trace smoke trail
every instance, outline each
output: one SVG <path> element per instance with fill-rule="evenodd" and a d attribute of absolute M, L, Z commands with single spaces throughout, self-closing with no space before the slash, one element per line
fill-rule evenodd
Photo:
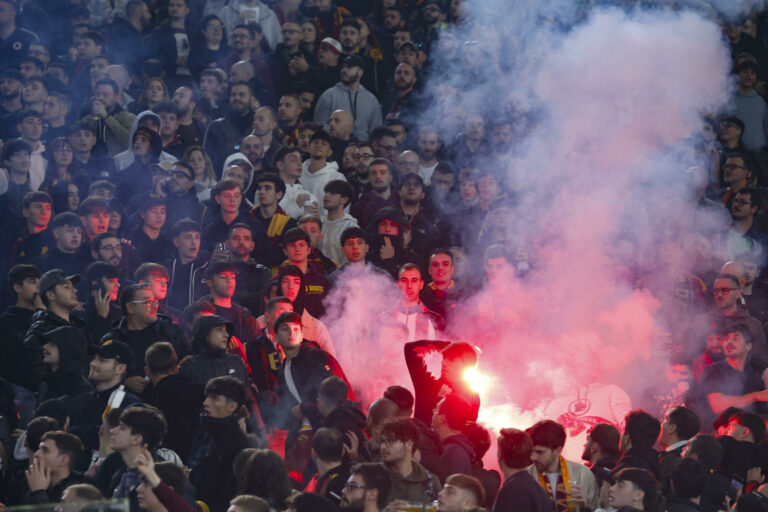
<path fill-rule="evenodd" d="M 494 429 L 509 425 L 523 429 L 542 416 L 571 422 L 570 433 L 584 435 L 588 415 L 619 423 L 632 401 L 641 396 L 654 376 L 662 375 L 668 356 L 660 340 L 680 327 L 668 314 L 670 276 L 691 271 L 694 258 L 683 250 L 698 241 L 690 227 L 697 216 L 684 170 L 699 163 L 694 144 L 702 130 L 702 115 L 719 111 L 731 95 L 730 58 L 718 25 L 705 15 L 703 9 L 631 11 L 574 8 L 572 2 L 517 2 L 512 10 L 505 1 L 470 0 L 463 5 L 469 22 L 452 30 L 460 41 L 475 41 L 447 60 L 437 55 L 425 96 L 435 98 L 423 121 L 440 126 L 442 139 L 450 142 L 460 131 L 464 116 L 470 113 L 506 115 L 525 123 L 507 159 L 488 162 L 516 192 L 499 221 L 513 231 L 511 247 L 531 254 L 532 269 L 524 278 L 483 290 L 465 302 L 449 329 L 453 337 L 470 340 L 483 350 L 480 368 L 496 380 L 493 388 L 483 395 L 481 420 Z M 325 320 L 333 331 L 335 318 L 372 327 L 383 307 L 383 284 L 365 285 Z M 390 344 L 379 359 L 372 353 L 349 353 L 360 345 L 350 341 L 341 357 L 345 369 L 366 361 L 363 369 L 402 377 L 404 366 Z M 566 446 L 567 456 L 577 459 L 582 445 L 573 439 Z M 484 278 L 476 265 L 475 280 Z"/>

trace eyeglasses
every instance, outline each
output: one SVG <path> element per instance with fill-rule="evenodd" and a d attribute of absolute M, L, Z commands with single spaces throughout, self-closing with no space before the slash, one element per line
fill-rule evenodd
<path fill-rule="evenodd" d="M 739 288 L 729 288 L 725 287 L 727 288 L 714 288 L 713 290 L 713 294 L 718 295 L 718 294 L 722 295 L 727 296 L 731 293 L 731 291 L 737 290 Z"/>
<path fill-rule="evenodd" d="M 355 490 L 360 489 L 367 489 L 367 487 L 363 485 L 358 484 L 355 482 L 347 481 L 344 486 L 344 488 Z"/>
<path fill-rule="evenodd" d="M 181 178 L 192 179 L 188 174 L 182 171 L 173 171 L 172 174 L 173 177 L 177 178 Z"/>
<path fill-rule="evenodd" d="M 734 164 L 728 164 L 724 165 L 723 169 L 727 171 L 737 169 L 747 169 L 746 167 Z"/>
<path fill-rule="evenodd" d="M 159 304 L 159 300 L 155 299 L 146 299 L 142 300 L 134 300 L 130 301 L 130 303 L 135 304 L 143 304 L 147 305 L 151 307 L 157 307 Z"/>
<path fill-rule="evenodd" d="M 365 154 L 354 155 L 353 159 L 354 158 L 356 160 L 367 159 L 371 159 L 375 157 L 375 155 L 368 153 L 363 153 Z"/>

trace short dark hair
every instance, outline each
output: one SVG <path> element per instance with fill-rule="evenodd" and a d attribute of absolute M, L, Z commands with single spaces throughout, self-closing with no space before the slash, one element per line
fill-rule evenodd
<path fill-rule="evenodd" d="M 322 427 L 315 432 L 312 441 L 312 448 L 320 459 L 324 461 L 337 461 L 341 460 L 344 452 L 344 436 L 337 428 Z"/>
<path fill-rule="evenodd" d="M 372 142 L 376 141 L 377 142 L 381 140 L 382 138 L 387 137 L 395 138 L 396 136 L 395 132 L 390 128 L 386 126 L 376 126 L 371 132 L 369 137 L 369 141 Z"/>
<path fill-rule="evenodd" d="M 324 401 L 333 406 L 337 407 L 345 402 L 349 391 L 349 388 L 345 381 L 334 375 L 326 378 L 321 382 L 318 391 L 318 396 L 323 398 Z"/>
<path fill-rule="evenodd" d="M 420 436 L 419 431 L 412 419 L 408 418 L 396 418 L 385 421 L 382 427 L 381 434 L 382 439 L 389 438 L 399 441 L 406 442 L 410 440 L 413 444 L 412 449 L 412 453 L 418 449 Z"/>
<path fill-rule="evenodd" d="M 243 187 L 239 181 L 232 178 L 224 178 L 216 185 L 212 191 L 212 195 L 219 195 L 223 192 L 228 190 L 232 190 L 236 188 L 243 192 Z"/>
<path fill-rule="evenodd" d="M 127 304 L 133 301 L 140 290 L 148 290 L 149 286 L 146 284 L 134 284 L 125 287 L 121 292 L 119 300 L 121 308 L 123 315 L 127 315 Z"/>
<path fill-rule="evenodd" d="M 22 285 L 24 280 L 31 278 L 39 278 L 43 275 L 37 266 L 30 264 L 19 264 L 11 268 L 8 272 L 7 277 L 10 288 L 12 291 L 14 285 Z"/>
<path fill-rule="evenodd" d="M 294 312 L 284 312 L 275 320 L 274 327 L 274 331 L 277 332 L 280 327 L 284 324 L 289 323 L 295 324 L 302 325 L 302 321 L 300 315 Z"/>
<path fill-rule="evenodd" d="M 171 234 L 172 238 L 179 237 L 182 233 L 187 232 L 194 232 L 201 233 L 202 231 L 200 224 L 187 217 L 179 220 L 174 223 L 171 230 Z"/>
<path fill-rule="evenodd" d="M 162 481 L 167 484 L 179 495 L 184 495 L 188 485 L 188 480 L 181 466 L 169 461 L 155 463 L 155 470 Z"/>
<path fill-rule="evenodd" d="M 730 421 L 735 421 L 739 424 L 749 429 L 753 437 L 755 443 L 759 445 L 761 444 L 765 437 L 766 429 L 765 424 L 762 418 L 756 414 L 742 410 L 731 416 Z"/>
<path fill-rule="evenodd" d="M 458 341 L 457 342 L 453 342 L 446 346 L 441 352 L 442 358 L 447 361 L 462 361 L 467 366 L 474 366 L 478 363 L 477 353 L 470 343 Z"/>
<path fill-rule="evenodd" d="M 741 288 L 741 283 L 739 279 L 736 275 L 728 273 L 721 273 L 716 275 L 713 281 L 720 279 L 724 279 L 732 281 L 737 287 Z"/>
<path fill-rule="evenodd" d="M 283 234 L 282 241 L 283 246 L 286 246 L 291 243 L 294 243 L 301 240 L 305 241 L 309 246 L 311 242 L 309 235 L 299 227 L 295 227 L 290 229 Z"/>
<path fill-rule="evenodd" d="M 357 17 L 347 16 L 349 17 L 344 18 L 339 26 L 339 30 L 345 27 L 352 27 L 359 31 L 360 31 L 359 21 Z"/>
<path fill-rule="evenodd" d="M 48 432 L 60 430 L 61 426 L 59 421 L 54 418 L 47 416 L 39 416 L 34 418 L 27 424 L 26 433 L 26 438 L 27 444 L 31 451 L 35 451 L 39 445 L 44 434 Z"/>
<path fill-rule="evenodd" d="M 165 266 L 152 262 L 143 262 L 137 269 L 134 274 L 136 281 L 146 281 L 153 275 L 159 275 L 167 279 L 171 279 Z"/>
<path fill-rule="evenodd" d="M 42 115 L 41 113 L 29 108 L 25 108 L 15 114 L 15 120 L 16 124 L 20 124 L 26 119 L 30 117 L 36 118 L 42 121 Z"/>
<path fill-rule="evenodd" d="M 661 426 L 659 420 L 645 411 L 641 410 L 634 410 L 627 414 L 625 422 L 625 426 L 624 433 L 628 435 L 634 448 L 651 448 L 656 441 L 659 435 Z"/>
<path fill-rule="evenodd" d="M 76 435 L 60 430 L 55 430 L 44 433 L 40 439 L 41 443 L 47 440 L 52 440 L 59 452 L 69 457 L 69 463 L 68 467 L 71 469 L 77 467 L 79 460 L 85 449 L 83 443 Z"/>
<path fill-rule="evenodd" d="M 518 469 L 528 467 L 531 463 L 531 457 L 533 450 L 534 443 L 530 435 L 523 431 L 512 428 L 502 428 L 498 437 L 497 441 L 499 457 L 508 468 Z"/>
<path fill-rule="evenodd" d="M 658 483 L 652 473 L 644 469 L 628 467 L 620 470 L 616 473 L 615 478 L 617 482 L 628 481 L 637 489 L 643 491 L 644 495 L 643 500 L 643 510 L 647 512 L 655 512 L 656 508 Z"/>
<path fill-rule="evenodd" d="M 688 408 L 683 406 L 677 406 L 669 412 L 669 420 L 676 428 L 677 435 L 682 439 L 688 440 L 697 434 L 700 428 L 700 421 L 695 412 Z"/>
<path fill-rule="evenodd" d="M 221 376 L 210 379 L 205 386 L 205 396 L 223 396 L 230 400 L 237 402 L 240 405 L 244 405 L 247 401 L 247 393 L 243 382 L 234 377 L 228 376 Z"/>
<path fill-rule="evenodd" d="M 176 367 L 178 363 L 178 357 L 172 344 L 164 341 L 159 341 L 152 344 L 147 350 L 145 354 L 145 363 L 149 371 L 154 374 L 164 374 L 171 373 Z"/>
<path fill-rule="evenodd" d="M 739 190 L 735 193 L 734 197 L 738 195 L 749 195 L 751 204 L 759 209 L 761 208 L 763 199 L 761 194 L 756 188 L 746 187 Z"/>
<path fill-rule="evenodd" d="M 708 472 L 703 463 L 698 460 L 690 458 L 685 458 L 678 461 L 671 474 L 671 483 L 673 493 L 676 497 L 689 500 L 701 496 L 704 490 L 708 480 Z"/>
<path fill-rule="evenodd" d="M 248 230 L 252 237 L 253 237 L 254 233 L 253 232 L 253 228 L 249 225 L 243 222 L 237 222 L 232 225 L 229 229 L 227 235 L 229 239 L 237 229 L 243 229 Z"/>
<path fill-rule="evenodd" d="M 116 190 L 116 185 L 109 181 L 104 179 L 95 181 L 89 186 L 88 193 L 89 196 L 93 195 L 96 190 L 103 189 L 110 190 L 113 194 Z"/>
<path fill-rule="evenodd" d="M 374 158 L 368 165 L 369 170 L 375 165 L 385 165 L 388 169 L 390 174 L 393 174 L 393 166 L 391 162 L 387 159 L 383 158 Z M 362 143 L 358 145 L 358 147 L 367 146 L 371 145 L 366 143 Z"/>
<path fill-rule="evenodd" d="M 591 440 L 599 446 L 603 453 L 610 454 L 615 454 L 619 452 L 620 437 L 620 433 L 615 426 L 607 423 L 599 423 L 594 425 L 588 430 L 588 434 Z"/>
<path fill-rule="evenodd" d="M 415 400 L 411 391 L 404 387 L 398 385 L 388 386 L 383 395 L 384 397 L 394 402 L 400 410 L 405 411 L 411 410 L 414 406 Z"/>
<path fill-rule="evenodd" d="M 179 118 L 179 110 L 177 106 L 173 102 L 169 101 L 163 101 L 156 105 L 151 111 L 157 114 L 164 113 L 170 113 L 175 115 Z"/>
<path fill-rule="evenodd" d="M 340 239 L 340 245 L 344 246 L 347 240 L 355 238 L 363 239 L 367 244 L 368 242 L 367 232 L 358 226 L 353 226 L 345 229 L 342 233 Z"/>
<path fill-rule="evenodd" d="M 504 246 L 500 244 L 493 244 L 488 247 L 485 251 L 483 257 L 483 263 L 486 264 L 490 259 L 503 258 L 511 265 L 514 266 L 515 264 L 515 259 L 511 252 Z"/>
<path fill-rule="evenodd" d="M 421 278 L 422 280 L 424 276 L 424 275 L 421 269 L 417 264 L 410 262 L 404 264 L 399 268 L 397 273 L 398 279 L 402 273 L 408 270 L 414 270 L 418 271 Z"/>
<path fill-rule="evenodd" d="M 107 214 L 111 211 L 108 203 L 106 200 L 96 197 L 91 196 L 83 200 L 78 209 L 78 215 L 82 216 L 86 216 L 96 212 L 99 212 Z"/>
<path fill-rule="evenodd" d="M 92 249 L 97 251 L 101 249 L 101 244 L 103 240 L 110 238 L 114 238 L 119 241 L 120 238 L 116 234 L 108 232 L 103 232 L 105 233 L 100 233 L 95 236 L 92 241 L 91 246 Z"/>
<path fill-rule="evenodd" d="M 688 441 L 686 457 L 691 457 L 695 455 L 699 461 L 703 463 L 708 470 L 715 470 L 721 463 L 723 455 L 723 448 L 719 441 L 714 437 L 710 435 L 698 434 Z"/>
<path fill-rule="evenodd" d="M 275 153 L 272 160 L 273 160 L 272 164 L 274 165 L 278 162 L 282 162 L 288 154 L 297 152 L 301 154 L 301 150 L 296 147 L 289 146 L 281 146 Z"/>
<path fill-rule="evenodd" d="M 365 485 L 368 489 L 376 489 L 378 494 L 377 505 L 382 511 L 387 503 L 388 497 L 392 487 L 392 480 L 389 472 L 383 464 L 375 463 L 358 463 L 353 466 L 350 473 L 359 475 L 363 478 Z"/>
<path fill-rule="evenodd" d="M 298 226 L 300 227 L 307 223 L 315 223 L 319 229 L 322 229 L 323 225 L 322 219 L 318 215 L 312 214 L 305 214 L 300 217 L 297 221 Z"/>
<path fill-rule="evenodd" d="M 257 177 L 255 181 L 256 186 L 263 182 L 269 182 L 273 184 L 276 191 L 282 193 L 283 197 L 286 192 L 286 186 L 282 179 L 280 178 L 278 174 L 271 172 L 265 172 Z"/>
<path fill-rule="evenodd" d="M 31 155 L 32 151 L 31 146 L 26 142 L 19 138 L 8 140 L 2 148 L 1 160 L 4 161 L 9 159 L 15 154 L 23 151 Z"/>
<path fill-rule="evenodd" d="M 429 255 L 430 260 L 433 256 L 440 255 L 444 255 L 448 256 L 452 264 L 454 263 L 454 258 L 453 254 L 449 249 L 442 247 L 437 247 L 432 250 Z"/>
<path fill-rule="evenodd" d="M 555 421 L 546 419 L 548 420 L 542 420 L 529 427 L 526 431 L 531 437 L 534 446 L 543 446 L 552 449 L 562 448 L 566 440 L 566 433 L 564 427 Z"/>
<path fill-rule="evenodd" d="M 143 405 L 141 406 L 132 406 L 124 410 L 120 417 L 120 422 L 130 428 L 132 435 L 141 435 L 144 442 L 150 451 L 154 451 L 161 443 L 167 431 L 167 422 L 162 412 L 158 409 L 151 406 Z"/>
<path fill-rule="evenodd" d="M 355 192 L 351 184 L 345 180 L 332 180 L 327 183 L 324 188 L 324 192 L 328 192 L 334 194 L 338 194 L 348 199 L 347 204 L 351 203 L 355 196 Z"/>
<path fill-rule="evenodd" d="M 278 304 L 292 304 L 291 300 L 287 297 L 278 295 L 269 299 L 266 303 L 264 309 L 266 311 L 271 312 L 275 311 Z"/>
<path fill-rule="evenodd" d="M 192 303 L 185 307 L 182 314 L 183 314 L 185 320 L 189 323 L 193 323 L 194 316 L 200 313 L 216 314 L 215 306 L 207 300 L 202 299 Z"/>
<path fill-rule="evenodd" d="M 118 84 L 113 80 L 109 78 L 104 78 L 97 81 L 94 87 L 94 90 L 100 86 L 102 85 L 106 85 L 110 86 L 113 90 L 113 91 L 116 95 L 120 90 Z"/>

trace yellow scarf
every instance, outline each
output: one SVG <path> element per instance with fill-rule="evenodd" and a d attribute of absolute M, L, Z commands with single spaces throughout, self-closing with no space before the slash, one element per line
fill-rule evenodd
<path fill-rule="evenodd" d="M 579 512 L 579 506 L 577 502 L 569 499 L 571 491 L 571 482 L 568 467 L 565 458 L 561 456 L 559 457 L 560 471 L 556 489 L 554 493 L 551 487 L 550 481 L 543 472 L 537 470 L 538 476 L 538 480 L 540 484 L 548 493 L 551 497 L 556 497 L 554 505 L 554 512 Z"/>

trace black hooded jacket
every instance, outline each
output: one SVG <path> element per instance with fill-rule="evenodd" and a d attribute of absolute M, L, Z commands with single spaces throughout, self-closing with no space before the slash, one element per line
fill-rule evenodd
<path fill-rule="evenodd" d="M 136 195 L 152 189 L 152 180 L 153 174 L 152 165 L 158 163 L 162 148 L 162 143 L 160 135 L 152 130 L 148 129 L 138 129 L 133 135 L 131 142 L 132 149 L 138 134 L 150 134 L 150 157 L 147 163 L 142 163 L 139 158 L 135 158 L 132 164 L 127 167 L 118 174 L 116 181 L 116 196 L 120 201 L 123 206 L 127 206 L 131 198 Z"/>
<path fill-rule="evenodd" d="M 234 325 L 219 315 L 202 316 L 195 324 L 192 345 L 196 355 L 182 365 L 180 369 L 180 375 L 196 382 L 204 383 L 213 378 L 223 376 L 229 376 L 237 378 L 248 385 L 248 373 L 242 360 L 239 356 L 228 353 L 226 349 L 213 348 L 207 341 L 207 337 L 212 329 L 220 325 L 225 325 L 230 339 L 234 334 Z"/>
<path fill-rule="evenodd" d="M 84 375 L 85 362 L 82 351 L 82 333 L 69 326 L 62 326 L 40 335 L 44 344 L 51 342 L 57 346 L 59 351 L 59 368 L 54 372 L 47 366 L 39 392 L 39 402 L 67 395 L 76 395 L 89 392 L 92 388 Z"/>
<path fill-rule="evenodd" d="M 47 342 L 43 339 L 43 335 L 63 326 L 64 330 L 59 331 L 61 338 L 68 345 L 66 352 L 79 363 L 84 373 L 87 363 L 87 351 L 90 344 L 86 336 L 84 321 L 74 315 L 70 316 L 70 322 L 48 311 L 40 310 L 33 315 L 33 322 L 28 331 L 24 340 L 26 356 L 26 375 L 24 381 L 27 388 L 34 391 L 39 389 L 48 370 L 43 361 L 43 345 Z M 65 332 L 70 330 L 73 332 L 64 336 Z"/>
<path fill-rule="evenodd" d="M 408 224 L 402 212 L 395 207 L 389 207 L 378 211 L 371 220 L 366 229 L 370 248 L 368 252 L 368 260 L 375 265 L 385 270 L 396 279 L 400 267 L 404 264 L 410 262 L 419 264 L 419 258 L 411 251 L 405 247 L 404 240 L 404 227 Z M 400 225 L 397 236 L 384 235 L 380 235 L 378 231 L 379 222 L 384 219 L 388 219 Z M 389 238 L 391 243 L 395 250 L 395 254 L 393 258 L 385 259 L 381 259 L 380 250 L 385 244 L 385 238 Z"/>
<path fill-rule="evenodd" d="M 619 460 L 614 470 L 614 474 L 623 468 L 630 467 L 645 469 L 649 471 L 655 476 L 657 480 L 661 481 L 661 473 L 658 452 L 652 448 L 645 448 L 633 447 L 628 450 Z"/>
<path fill-rule="evenodd" d="M 0 330 L 3 334 L 0 338 L 0 376 L 18 385 L 26 385 L 28 377 L 24 339 L 33 321 L 34 310 L 27 309 L 16 306 L 8 306 L 0 316 Z"/>
<path fill-rule="evenodd" d="M 157 321 L 141 331 L 128 331 L 125 317 L 121 318 L 102 339 L 115 339 L 128 344 L 134 351 L 134 365 L 128 368 L 127 376 L 145 376 L 144 370 L 145 364 L 144 359 L 146 350 L 154 343 L 158 341 L 167 341 L 172 344 L 180 360 L 190 353 L 186 337 L 182 328 L 173 322 L 171 318 L 164 315 L 158 314 Z"/>

